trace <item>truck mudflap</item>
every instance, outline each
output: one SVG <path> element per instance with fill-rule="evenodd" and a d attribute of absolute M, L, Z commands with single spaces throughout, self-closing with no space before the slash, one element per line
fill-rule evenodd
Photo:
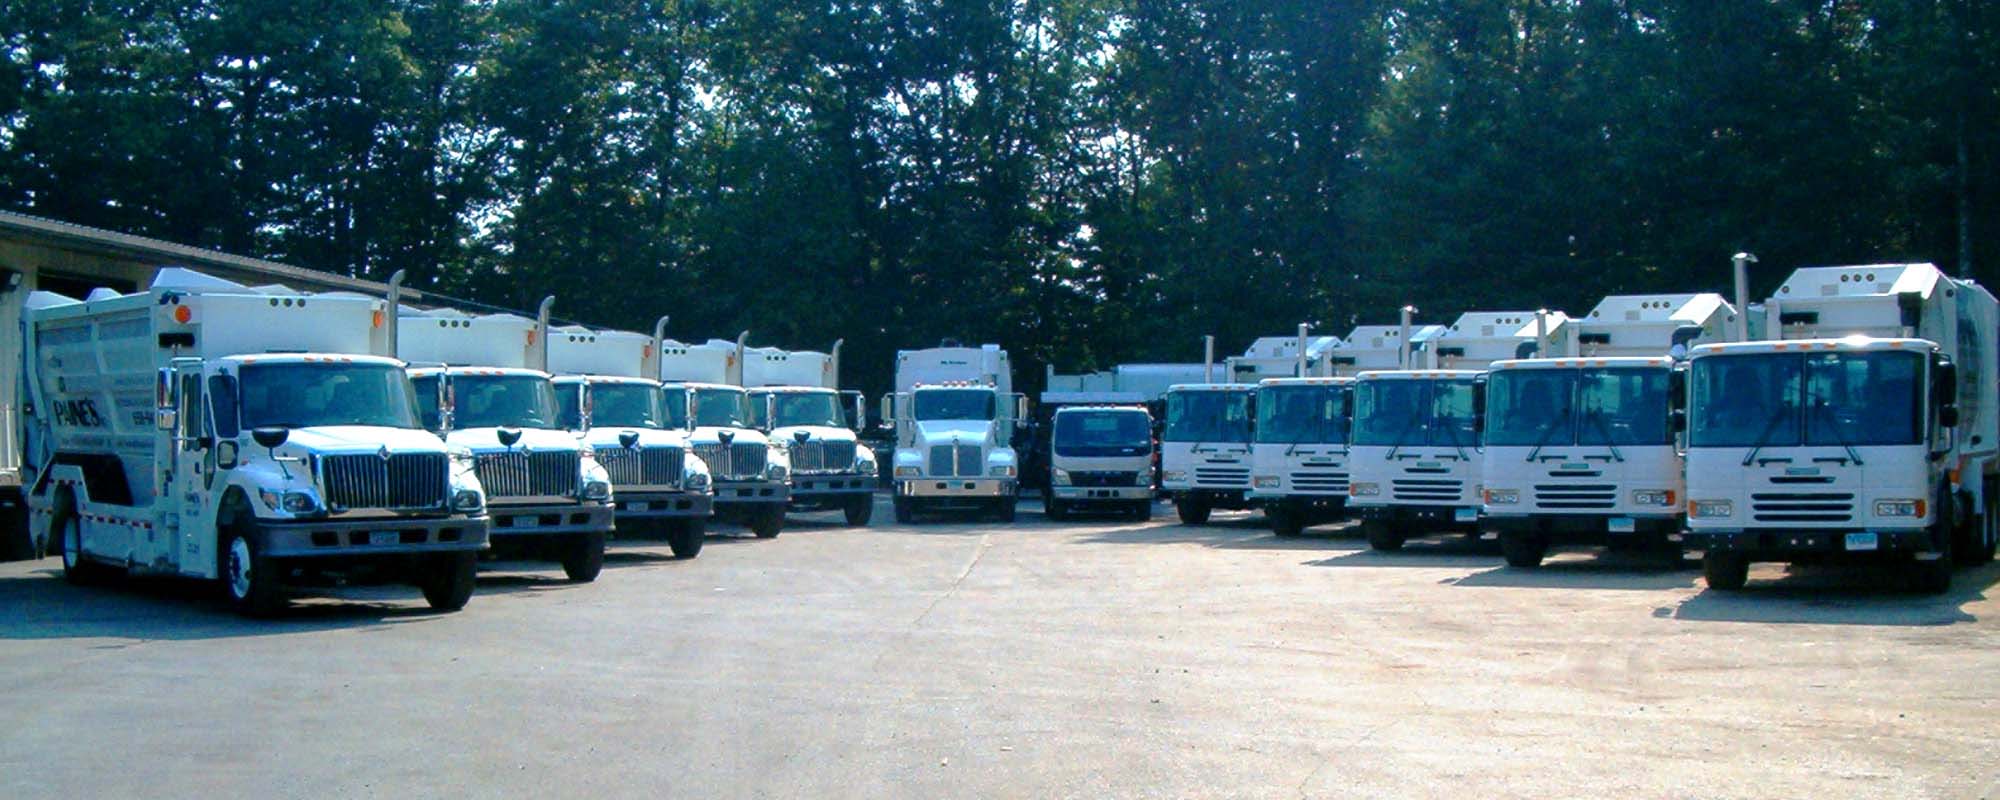
<path fill-rule="evenodd" d="M 794 475 L 790 489 L 790 502 L 793 509 L 808 510 L 841 507 L 854 497 L 872 495 L 875 491 L 877 479 L 874 474 L 842 473 L 843 474 Z"/>
<path fill-rule="evenodd" d="M 614 519 L 613 505 L 601 503 L 575 504 L 577 503 L 540 505 L 508 505 L 488 504 L 488 516 L 491 521 L 490 538 L 496 542 L 515 537 L 579 534 L 611 530 Z"/>
<path fill-rule="evenodd" d="M 491 521 L 486 517 L 467 518 L 394 518 L 291 520 L 258 520 L 251 534 L 258 551 L 270 557 L 287 558 L 308 557 L 325 558 L 403 555 L 469 551 L 477 552 L 487 548 Z"/>
<path fill-rule="evenodd" d="M 732 507 L 790 503 L 791 488 L 785 483 L 766 481 L 715 482 L 713 504 L 717 507 Z"/>
<path fill-rule="evenodd" d="M 1480 523 L 1479 507 L 1473 506 L 1425 505 L 1372 505 L 1368 506 L 1351 506 L 1350 510 L 1364 521 L 1387 523 L 1399 529 L 1413 529 L 1431 531 L 1476 531 Z"/>
<path fill-rule="evenodd" d="M 616 490 L 614 496 L 614 518 L 621 520 L 629 519 L 640 520 L 697 518 L 704 519 L 712 515 L 714 500 L 709 494 L 697 492 L 661 492 L 651 493 L 622 490 Z"/>
<path fill-rule="evenodd" d="M 1012 479 L 978 478 L 916 478 L 896 481 L 896 493 L 900 496 L 913 497 L 960 498 L 998 498 L 1015 496 L 1018 491 L 1017 482 Z"/>
<path fill-rule="evenodd" d="M 1545 540 L 1551 545 L 1609 545 L 1616 541 L 1635 541 L 1646 540 L 1660 542 L 1676 541 L 1673 537 L 1683 529 L 1683 520 L 1677 516 L 1655 516 L 1649 517 L 1602 514 L 1537 515 L 1509 516 L 1490 515 L 1483 517 L 1481 525 L 1484 530 L 1504 534 L 1533 534 Z"/>
<path fill-rule="evenodd" d="M 1688 531 L 1680 533 L 1683 552 L 1716 552 L 1742 555 L 1753 561 L 1866 560 L 1883 556 L 1900 556 L 1939 552 L 1932 531 L 1925 529 L 1875 530 L 1855 529 L 1817 529 L 1813 530 L 1764 530 Z"/>

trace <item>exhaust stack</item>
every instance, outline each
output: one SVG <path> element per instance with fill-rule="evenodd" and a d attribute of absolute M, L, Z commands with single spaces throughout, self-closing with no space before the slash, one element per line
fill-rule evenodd
<path fill-rule="evenodd" d="M 531 361 L 538 371 L 548 372 L 548 342 L 552 307 L 556 298 L 551 295 L 545 297 L 540 303 L 537 313 L 535 332 L 535 350 Z"/>
<path fill-rule="evenodd" d="M 835 340 L 829 351 L 829 361 L 830 381 L 831 385 L 827 388 L 838 390 L 841 362 L 841 352 L 844 342 L 844 338 Z"/>
<path fill-rule="evenodd" d="M 1204 345 L 1204 383 L 1213 383 L 1214 347 L 1214 335 L 1206 335 L 1203 337 Z"/>
<path fill-rule="evenodd" d="M 403 282 L 406 277 L 406 271 L 399 269 L 393 273 L 388 282 L 387 303 L 384 319 L 384 326 L 387 339 L 387 355 L 392 358 L 398 357 L 399 313 Z"/>
<path fill-rule="evenodd" d="M 1413 306 L 1406 305 L 1400 309 L 1399 349 L 1398 356 L 1398 369 L 1409 369 L 1410 365 L 1412 344 L 1410 340 L 1413 316 L 1417 313 L 1418 309 Z"/>
<path fill-rule="evenodd" d="M 1757 263 L 1758 259 L 1752 254 L 1745 252 L 1739 252 L 1732 257 L 1736 316 L 1733 339 L 1740 342 L 1749 340 L 1747 315 L 1750 308 L 1748 277 L 1748 264 Z"/>
<path fill-rule="evenodd" d="M 747 354 L 747 339 L 749 332 L 745 330 L 740 332 L 735 341 L 735 357 L 732 369 L 733 373 L 725 376 L 730 385 L 742 386 L 745 367 L 745 358 Z"/>
<path fill-rule="evenodd" d="M 1298 341 L 1297 346 L 1297 377 L 1307 377 L 1308 367 L 1309 323 L 1301 322 L 1297 328 Z"/>
<path fill-rule="evenodd" d="M 670 320 L 670 316 L 664 314 L 656 322 L 653 333 L 653 354 L 646 364 L 642 364 L 641 377 L 657 381 L 660 373 L 659 369 L 663 353 L 665 338 L 665 330 Z"/>

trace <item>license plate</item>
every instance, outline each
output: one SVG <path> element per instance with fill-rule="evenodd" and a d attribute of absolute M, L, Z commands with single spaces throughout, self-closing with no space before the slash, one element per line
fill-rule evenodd
<path fill-rule="evenodd" d="M 1850 533 L 1845 535 L 1845 549 L 1849 551 L 1870 551 L 1877 550 L 1879 546 L 1878 534 L 1871 532 L 1863 532 L 1859 533 Z"/>
<path fill-rule="evenodd" d="M 1478 518 L 1478 509 L 1470 508 L 1459 508 L 1454 510 L 1454 521 L 1459 522 L 1476 522 Z"/>
<path fill-rule="evenodd" d="M 1634 519 L 1630 518 L 1613 518 L 1609 520 L 1608 527 L 1609 532 L 1616 533 L 1632 533 L 1636 531 L 1636 523 Z"/>
<path fill-rule="evenodd" d="M 644 512 L 650 510 L 652 504 L 644 502 L 633 502 L 628 504 L 628 509 L 632 511 Z"/>
<path fill-rule="evenodd" d="M 369 543 L 372 545 L 393 545 L 400 543 L 400 536 L 399 532 L 393 531 L 375 531 L 369 533 Z"/>

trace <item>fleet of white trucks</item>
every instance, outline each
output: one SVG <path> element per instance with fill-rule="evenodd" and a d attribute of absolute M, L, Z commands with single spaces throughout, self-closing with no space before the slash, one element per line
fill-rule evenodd
<path fill-rule="evenodd" d="M 403 310 L 396 328 L 399 355 L 418 365 L 410 370 L 423 423 L 453 445 L 468 449 L 489 505 L 492 554 L 501 558 L 557 561 L 571 581 L 590 582 L 601 572 L 606 540 L 614 524 L 612 483 L 593 452 L 560 424 L 554 384 L 547 370 L 547 300 L 537 320 L 511 314 L 472 315 L 449 309 Z"/>
<path fill-rule="evenodd" d="M 612 483 L 616 535 L 621 538 L 664 537 L 676 558 L 695 558 L 702 548 L 713 503 L 711 479 L 705 462 L 692 451 L 686 432 L 686 408 L 669 409 L 659 382 L 648 375 L 657 368 L 658 337 L 625 331 L 593 330 L 576 325 L 553 329 L 548 344 L 561 426 L 574 432 L 606 472 Z"/>
<path fill-rule="evenodd" d="M 745 524 L 758 538 L 774 538 L 782 532 L 790 499 L 790 462 L 785 449 L 774 444 L 755 423 L 748 393 L 743 387 L 743 368 L 746 350 L 747 331 L 734 342 L 715 339 L 696 345 L 662 338 L 659 348 L 659 375 L 668 407 L 688 408 L 689 440 L 711 473 L 716 518 Z"/>
<path fill-rule="evenodd" d="M 1482 475 L 1484 529 L 1498 535 L 1506 563 L 1523 569 L 1538 566 L 1552 546 L 1585 545 L 1660 552 L 1679 563 L 1684 493 L 1678 435 L 1683 408 L 1680 364 L 1693 344 L 1727 341 L 1736 311 L 1718 294 L 1608 296 L 1584 318 L 1572 321 L 1574 358 L 1507 359 L 1495 363 L 1487 381 L 1482 437 L 1484 452 Z"/>
<path fill-rule="evenodd" d="M 850 526 L 865 526 L 871 521 L 879 470 L 873 450 L 859 443 L 857 433 L 866 420 L 862 396 L 857 392 L 843 392 L 838 388 L 840 342 L 835 342 L 829 352 L 787 351 L 771 348 L 748 348 L 744 362 L 743 386 L 748 387 L 753 420 L 785 452 L 791 467 L 790 508 L 797 511 L 841 510 Z"/>
<path fill-rule="evenodd" d="M 971 347 L 948 344 L 938 347 L 897 353 L 894 393 L 883 397 L 882 418 L 894 421 L 896 447 L 893 457 L 894 509 L 897 523 L 908 524 L 920 513 L 943 511 L 988 512 L 1007 522 L 1014 518 L 1019 491 L 1020 463 L 1013 444 L 1016 422 L 1026 414 L 1025 399 L 1012 391 L 1012 371 L 1007 352 L 992 344 Z"/>
<path fill-rule="evenodd" d="M 342 293 L 306 294 L 277 287 L 251 288 L 186 270 L 164 269 L 147 290 L 124 295 L 101 289 L 82 301 L 39 291 L 28 299 L 25 325 L 27 458 L 35 479 L 28 490 L 33 533 L 60 552 L 65 576 L 80 582 L 111 573 L 178 576 L 218 581 L 228 602 L 246 614 L 266 614 L 283 607 L 291 589 L 376 579 L 413 581 L 434 609 L 460 609 L 472 594 L 477 557 L 489 538 L 486 499 L 468 453 L 420 427 L 405 365 L 393 357 L 389 304 L 382 299 Z"/>
<path fill-rule="evenodd" d="M 1727 591 L 1744 587 L 1751 562 L 1855 562 L 1904 566 L 1920 590 L 1940 593 L 1950 587 L 1953 564 L 1990 561 L 2000 537 L 1995 449 L 2000 443 L 2000 384 L 1996 384 L 1996 303 L 1989 291 L 1970 281 L 1952 279 L 1927 263 L 1800 268 L 1755 313 L 1761 313 L 1763 340 L 1697 346 L 1689 359 L 1686 550 L 1702 552 L 1705 577 L 1710 588 Z"/>
<path fill-rule="evenodd" d="M 1136 520 L 1151 519 L 1154 500 L 1153 477 L 1153 427 L 1151 414 L 1141 405 L 1093 405 L 1065 407 L 1056 411 L 1052 418 L 1049 488 L 1045 501 L 1045 516 L 1060 521 L 1079 511 L 1116 511 Z"/>

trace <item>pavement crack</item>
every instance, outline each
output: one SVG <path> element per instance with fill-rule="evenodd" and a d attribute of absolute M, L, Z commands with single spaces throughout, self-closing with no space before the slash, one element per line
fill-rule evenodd
<path fill-rule="evenodd" d="M 886 648 L 875 658 L 870 667 L 871 672 L 879 670 L 886 659 L 899 650 L 913 632 L 923 624 L 928 617 L 942 602 L 953 596 L 981 559 L 990 546 L 991 534 L 982 534 L 972 553 L 947 588 L 929 603 L 921 613 L 910 623 L 909 628 L 895 645 Z"/>

